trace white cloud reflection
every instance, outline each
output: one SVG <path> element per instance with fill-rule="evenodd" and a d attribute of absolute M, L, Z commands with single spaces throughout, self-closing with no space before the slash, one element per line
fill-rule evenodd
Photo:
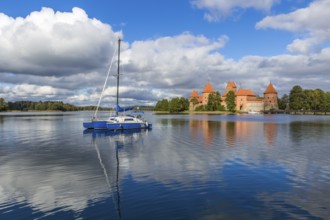
<path fill-rule="evenodd" d="M 26 149 L 16 153 L 10 154 L 11 158 L 3 157 L 0 169 L 1 176 L 0 189 L 1 204 L 24 203 L 42 212 L 51 212 L 55 209 L 70 210 L 79 213 L 88 207 L 91 201 L 95 203 L 107 198 L 116 196 L 116 190 L 125 189 L 123 183 L 127 180 L 142 184 L 154 183 L 175 191 L 201 189 L 207 192 L 210 182 L 215 181 L 217 188 L 227 190 L 240 190 L 235 188 L 231 188 L 230 175 L 237 176 L 244 179 L 244 175 L 252 175 L 261 187 L 265 187 L 265 191 L 261 190 L 251 196 L 265 203 L 267 209 L 281 211 L 285 211 L 282 206 L 277 206 L 275 201 L 282 201 L 282 204 L 289 204 L 295 207 L 299 207 L 317 217 L 326 217 L 326 210 L 322 208 L 322 204 L 327 204 L 330 198 L 322 196 L 327 190 L 327 186 L 324 181 L 330 173 L 328 162 L 326 145 L 324 137 L 325 129 L 312 123 L 303 128 L 299 124 L 273 123 L 271 117 L 269 123 L 242 121 L 233 122 L 212 120 L 212 116 L 208 121 L 202 120 L 168 119 L 164 117 L 151 132 L 134 133 L 129 135 L 105 136 L 99 133 L 93 139 L 92 134 L 84 134 L 83 148 L 66 148 L 68 152 L 64 154 L 60 152 L 64 148 L 52 149 L 52 138 L 46 138 L 39 141 L 46 141 L 47 151 L 39 149 L 41 155 L 35 154 L 36 150 Z M 307 141 L 301 146 L 311 146 L 298 149 L 301 137 L 311 126 L 315 128 Z M 260 183 L 271 183 L 272 179 L 280 182 L 273 183 L 276 188 L 268 188 Z M 302 194 L 316 203 L 306 201 L 300 198 Z M 237 167 L 250 172 L 246 173 L 238 173 Z M 285 142 L 287 146 L 281 147 Z M 63 155 L 59 159 L 58 154 Z M 48 132 L 52 133 L 51 127 Z M 118 169 L 119 175 L 117 180 Z"/>

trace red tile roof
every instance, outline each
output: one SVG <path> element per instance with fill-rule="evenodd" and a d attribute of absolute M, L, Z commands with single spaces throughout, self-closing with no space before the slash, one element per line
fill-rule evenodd
<path fill-rule="evenodd" d="M 264 93 L 265 94 L 277 94 L 277 92 L 275 88 L 273 87 L 272 83 L 269 83 L 269 84 Z"/>
<path fill-rule="evenodd" d="M 212 86 L 210 82 L 208 82 L 206 86 L 204 88 L 203 93 L 215 93 L 215 91 Z"/>
<path fill-rule="evenodd" d="M 256 96 L 256 94 L 254 94 L 251 90 L 245 89 L 239 89 L 236 94 L 236 96 Z"/>
<path fill-rule="evenodd" d="M 199 96 L 197 91 L 195 90 L 193 90 L 191 95 L 190 98 L 190 99 L 195 97 L 198 98 Z"/>
<path fill-rule="evenodd" d="M 237 88 L 236 83 L 232 81 L 228 81 L 226 89 L 227 88 Z"/>

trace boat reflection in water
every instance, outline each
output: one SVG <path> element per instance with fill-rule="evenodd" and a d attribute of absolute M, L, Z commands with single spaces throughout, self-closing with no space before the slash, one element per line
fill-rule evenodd
<path fill-rule="evenodd" d="M 142 136 L 146 134 L 148 130 L 135 129 L 125 130 L 109 131 L 111 130 L 93 130 L 87 129 L 82 133 L 86 136 L 90 135 L 92 138 L 92 142 L 94 146 L 100 166 L 103 172 L 106 183 L 108 187 L 113 204 L 119 218 L 121 218 L 120 193 L 120 150 L 126 147 L 132 147 L 135 142 L 142 140 Z M 108 155 L 107 152 L 103 152 L 103 150 L 110 150 L 113 154 Z M 113 160 L 113 155 L 115 155 L 115 160 Z M 113 161 L 115 161 L 115 166 L 113 166 Z"/>

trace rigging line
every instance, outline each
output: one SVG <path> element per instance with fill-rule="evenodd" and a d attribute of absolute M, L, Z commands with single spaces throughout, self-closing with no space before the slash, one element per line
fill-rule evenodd
<path fill-rule="evenodd" d="M 116 52 L 117 52 L 117 48 L 116 48 L 112 57 L 109 68 L 108 69 L 106 80 L 105 79 L 104 85 L 102 90 L 101 95 L 99 99 L 98 104 L 96 110 L 94 114 L 94 118 L 98 117 L 97 116 L 97 114 L 100 104 L 101 100 L 103 96 L 103 95 L 107 82 L 110 72 L 113 62 Z"/>

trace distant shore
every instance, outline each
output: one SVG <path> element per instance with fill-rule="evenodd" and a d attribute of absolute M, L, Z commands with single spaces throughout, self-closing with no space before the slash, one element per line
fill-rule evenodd
<path fill-rule="evenodd" d="M 228 111 L 186 111 L 174 113 L 170 113 L 169 111 L 154 111 L 152 112 L 156 115 L 167 115 L 165 114 L 171 115 L 180 114 L 184 115 L 191 114 L 202 114 L 215 115 L 219 115 L 236 114 L 242 114 L 239 112 L 233 112 L 235 113 Z"/>
<path fill-rule="evenodd" d="M 244 114 L 248 114 L 248 112 L 240 112 L 220 111 L 185 111 L 181 112 L 171 113 L 168 111 L 159 111 L 145 110 L 143 111 L 151 112 L 156 115 L 200 115 L 233 115 Z M 324 111 L 302 111 L 304 110 L 296 111 L 285 111 L 281 110 L 283 111 L 273 112 L 264 112 L 259 114 L 266 114 L 264 115 L 273 114 L 281 114 L 300 115 L 325 115 L 330 116 L 330 112 Z M 90 111 L 92 112 L 96 110 L 79 110 L 71 111 L 51 110 L 31 110 L 23 111 L 15 110 L 11 110 L 9 111 L 0 111 L 0 113 L 33 113 L 44 112 L 51 113 L 72 112 L 86 112 Z M 100 110 L 100 112 L 108 111 L 110 110 Z"/>
<path fill-rule="evenodd" d="M 156 115 L 178 115 L 183 114 L 181 115 L 193 114 L 216 115 L 228 115 L 233 114 L 231 115 L 242 114 L 248 114 L 248 112 L 240 112 L 220 111 L 186 111 L 174 113 L 170 113 L 169 111 L 154 111 L 152 112 Z M 302 110 L 298 111 L 280 111 L 274 112 L 270 111 L 261 113 L 259 114 L 266 114 L 264 115 L 273 114 L 281 114 L 300 115 L 326 115 L 330 116 L 330 112 L 324 111 L 305 111 Z"/>

